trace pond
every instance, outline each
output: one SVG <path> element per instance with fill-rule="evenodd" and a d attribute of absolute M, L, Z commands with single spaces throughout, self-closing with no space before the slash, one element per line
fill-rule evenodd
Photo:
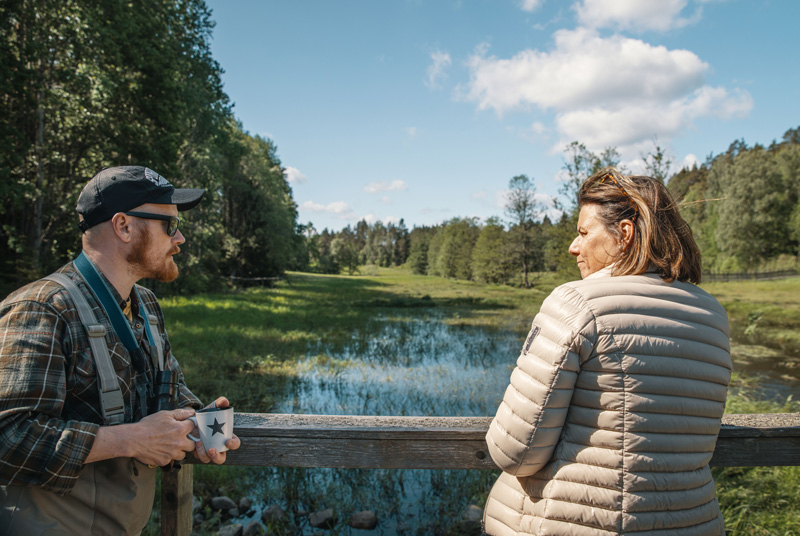
<path fill-rule="evenodd" d="M 297 377 L 288 384 L 283 398 L 274 409 L 276 413 L 348 415 L 479 416 L 493 415 L 501 399 L 525 336 L 517 332 L 492 330 L 462 324 L 435 311 L 416 310 L 414 316 L 381 316 L 354 333 L 348 342 L 334 345 L 322 340 L 309 347 L 307 357 L 299 363 Z M 295 520 L 292 534 L 307 535 L 320 533 L 308 525 L 307 513 L 332 508 L 340 521 L 328 534 L 398 535 L 419 534 L 458 534 L 461 516 L 472 503 L 482 507 L 484 498 L 496 475 L 491 471 L 357 470 L 265 468 L 261 470 L 255 495 L 266 498 L 263 508 L 277 504 Z M 796 385 L 793 362 L 765 349 L 735 344 L 732 353 L 743 376 L 760 376 L 761 396 L 788 395 Z M 372 510 L 378 515 L 379 525 L 375 530 L 356 530 L 346 526 L 349 515 L 362 510 Z M 257 510 L 249 519 L 259 519 L 261 510 Z"/>
<path fill-rule="evenodd" d="M 377 319 L 363 329 L 355 332 L 348 344 L 340 348 L 329 348 L 323 340 L 308 352 L 311 356 L 299 364 L 300 376 L 288 385 L 287 397 L 273 410 L 278 413 L 427 416 L 477 416 L 493 414 L 501 398 L 522 343 L 519 333 L 491 332 L 470 326 L 447 324 L 439 314 L 424 313 L 414 318 Z"/>
<path fill-rule="evenodd" d="M 283 398 L 272 411 L 277 413 L 348 415 L 461 416 L 486 416 L 495 412 L 507 384 L 525 335 L 449 322 L 439 311 L 415 311 L 413 316 L 377 317 L 362 329 L 355 331 L 345 344 L 331 345 L 322 340 L 310 347 L 306 358 L 299 363 L 297 377 L 288 384 Z M 333 507 L 340 522 L 328 534 L 398 535 L 460 533 L 459 518 L 472 502 L 483 507 L 482 499 L 497 476 L 493 471 L 365 470 L 268 468 L 260 470 L 259 484 L 253 495 L 267 498 L 262 507 L 242 522 L 259 519 L 262 509 L 277 504 L 292 516 L 296 525 L 292 534 L 316 534 L 304 513 Z M 346 524 L 350 514 L 370 509 L 378 515 L 379 525 L 375 530 L 352 529 Z"/>

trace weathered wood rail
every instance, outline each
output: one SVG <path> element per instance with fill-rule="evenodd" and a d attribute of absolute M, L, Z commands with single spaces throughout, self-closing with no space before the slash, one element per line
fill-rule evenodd
<path fill-rule="evenodd" d="M 289 467 L 432 469 L 491 469 L 496 468 L 488 454 L 484 437 L 491 421 L 491 417 L 388 417 L 256 414 L 236 414 L 235 431 L 242 440 L 242 448 L 228 453 L 227 465 Z M 725 415 L 711 464 L 715 466 L 783 466 L 800 465 L 800 413 L 780 414 Z M 190 459 L 181 470 L 162 474 L 161 519 L 162 536 L 185 536 L 191 533 L 193 471 Z"/>

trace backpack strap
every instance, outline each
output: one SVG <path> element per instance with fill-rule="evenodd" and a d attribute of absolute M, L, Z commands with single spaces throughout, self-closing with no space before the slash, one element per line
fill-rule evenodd
<path fill-rule="evenodd" d="M 98 322 L 84 295 L 73 281 L 63 273 L 54 273 L 42 279 L 52 281 L 64 287 L 77 309 L 81 322 L 86 330 L 94 359 L 98 375 L 101 407 L 103 417 L 107 425 L 120 424 L 124 422 L 124 400 L 117 376 L 112 364 L 105 338 L 106 332 L 105 326 Z"/>
<path fill-rule="evenodd" d="M 162 371 L 166 370 L 163 342 L 158 327 L 158 317 L 154 314 L 150 314 L 143 301 L 140 297 L 138 299 L 141 314 L 147 321 L 145 327 L 148 340 L 151 345 L 151 355 L 154 346 L 157 358 L 156 364 L 157 366 L 157 371 Z M 138 297 L 138 291 L 134 289 Z"/>

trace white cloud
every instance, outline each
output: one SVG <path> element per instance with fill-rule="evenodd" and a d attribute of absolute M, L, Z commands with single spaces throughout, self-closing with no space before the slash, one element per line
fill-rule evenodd
<path fill-rule="evenodd" d="M 532 12 L 536 10 L 540 7 L 544 0 L 521 0 L 520 7 L 523 11 Z"/>
<path fill-rule="evenodd" d="M 487 49 L 482 46 L 470 59 L 471 80 L 468 98 L 477 101 L 481 109 L 493 108 L 499 113 L 533 104 L 541 108 L 569 109 L 595 103 L 622 105 L 630 101 L 659 100 L 673 98 L 699 86 L 708 67 L 694 53 L 684 50 L 670 50 L 662 46 L 652 46 L 642 41 L 616 35 L 608 38 L 601 37 L 595 32 L 585 29 L 561 30 L 555 33 L 555 49 L 548 53 L 530 49 L 522 51 L 509 60 L 485 56 Z"/>
<path fill-rule="evenodd" d="M 299 206 L 299 210 L 303 210 L 320 213 L 328 213 L 338 217 L 339 218 L 349 220 L 353 219 L 353 211 L 347 203 L 343 201 L 332 202 L 332 203 L 325 205 L 311 201 L 305 201 Z"/>
<path fill-rule="evenodd" d="M 618 107 L 596 107 L 577 110 L 560 114 L 556 117 L 556 125 L 563 138 L 558 146 L 562 146 L 570 140 L 580 140 L 588 146 L 595 149 L 613 146 L 624 148 L 635 145 L 646 137 L 655 136 L 669 138 L 681 131 L 690 127 L 695 119 L 706 116 L 714 116 L 722 118 L 745 115 L 753 106 L 752 98 L 746 92 L 736 91 L 732 94 L 723 88 L 712 88 L 705 85 L 685 97 L 669 102 L 652 101 Z"/>
<path fill-rule="evenodd" d="M 417 128 L 415 127 L 407 127 L 405 130 L 410 138 L 413 139 L 416 137 L 417 132 Z"/>
<path fill-rule="evenodd" d="M 384 197 L 381 197 L 380 201 L 385 204 L 391 204 L 391 198 L 387 196 L 382 196 Z"/>
<path fill-rule="evenodd" d="M 392 216 L 388 216 L 381 218 L 376 217 L 374 214 L 371 213 L 361 218 L 369 224 L 373 224 L 377 222 L 380 222 L 386 225 L 391 224 L 398 224 L 401 218 L 399 218 Z"/>
<path fill-rule="evenodd" d="M 593 151 L 612 145 L 620 148 L 654 136 L 667 140 L 677 133 L 691 126 L 695 119 L 706 116 L 725 118 L 747 114 L 753 106 L 752 99 L 747 92 L 704 85 L 704 77 L 710 66 L 690 51 L 654 46 L 640 40 L 620 36 L 602 37 L 593 30 L 581 28 L 574 30 L 560 30 L 554 34 L 555 43 L 552 51 L 524 50 L 507 60 L 487 55 L 488 47 L 482 44 L 469 60 L 470 84 L 463 98 L 476 102 L 480 109 L 494 109 L 499 116 L 512 110 L 536 108 L 556 114 L 556 128 L 562 139 L 557 144 L 559 149 L 572 140 L 579 140 Z"/>
<path fill-rule="evenodd" d="M 643 31 L 648 30 L 665 31 L 675 28 L 680 28 L 699 20 L 703 11 L 699 8 L 689 17 L 682 17 L 681 13 L 688 4 L 688 0 L 659 0 L 653 1 L 631 0 L 584 0 L 580 3 L 576 3 L 573 7 L 577 13 L 578 20 L 581 25 L 592 28 L 610 27 L 619 30 Z"/>
<path fill-rule="evenodd" d="M 404 191 L 408 189 L 407 184 L 401 180 L 395 180 L 388 184 L 384 181 L 375 181 L 371 182 L 364 187 L 364 191 L 368 193 L 380 193 L 388 191 Z"/>
<path fill-rule="evenodd" d="M 479 191 L 471 194 L 471 199 L 478 201 L 482 201 L 486 199 L 488 194 L 484 191 Z"/>
<path fill-rule="evenodd" d="M 432 64 L 427 67 L 427 78 L 423 81 L 427 87 L 431 89 L 435 89 L 439 87 L 441 82 L 446 76 L 445 70 L 451 65 L 452 61 L 449 53 L 438 51 L 434 51 L 431 55 Z"/>
<path fill-rule="evenodd" d="M 695 166 L 699 167 L 701 163 L 695 154 L 689 153 L 683 159 L 681 167 L 687 169 L 691 169 Z"/>
<path fill-rule="evenodd" d="M 296 168 L 291 166 L 287 166 L 284 171 L 284 175 L 289 183 L 302 184 L 307 182 L 307 176 L 305 175 Z"/>

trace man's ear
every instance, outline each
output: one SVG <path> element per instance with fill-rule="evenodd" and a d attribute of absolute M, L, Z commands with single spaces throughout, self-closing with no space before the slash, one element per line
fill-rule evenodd
<path fill-rule="evenodd" d="M 134 229 L 133 218 L 121 212 L 114 215 L 111 220 L 112 228 L 116 236 L 125 244 L 132 242 Z"/>

